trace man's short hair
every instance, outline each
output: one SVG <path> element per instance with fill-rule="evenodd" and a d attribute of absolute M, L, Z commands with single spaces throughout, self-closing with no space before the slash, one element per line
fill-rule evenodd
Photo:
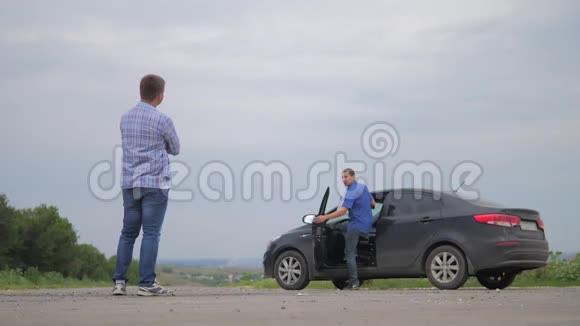
<path fill-rule="evenodd" d="M 141 99 L 149 101 L 153 101 L 160 94 L 164 92 L 165 87 L 165 83 L 164 79 L 157 75 L 152 74 L 148 74 L 141 79 L 140 86 L 140 93 Z"/>
<path fill-rule="evenodd" d="M 354 177 L 355 175 L 355 174 L 354 170 L 350 168 L 347 168 L 343 170 L 342 173 L 347 173 L 351 176 Z"/>

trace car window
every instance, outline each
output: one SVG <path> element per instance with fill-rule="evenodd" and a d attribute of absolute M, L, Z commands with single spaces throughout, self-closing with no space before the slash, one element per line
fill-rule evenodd
<path fill-rule="evenodd" d="M 420 214 L 440 209 L 441 205 L 441 201 L 438 199 L 434 199 L 432 195 L 427 194 L 423 194 L 417 199 L 412 192 L 406 193 L 398 196 L 389 195 L 386 201 L 389 204 L 384 216 L 402 216 L 407 215 Z"/>

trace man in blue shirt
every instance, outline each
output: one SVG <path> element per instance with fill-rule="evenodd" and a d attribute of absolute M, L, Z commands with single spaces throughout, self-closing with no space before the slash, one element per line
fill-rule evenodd
<path fill-rule="evenodd" d="M 155 270 L 161 229 L 168 202 L 168 194 L 170 186 L 170 164 L 168 155 L 177 155 L 180 150 L 180 143 L 171 118 L 156 108 L 164 99 L 165 81 L 157 75 L 147 75 L 140 81 L 140 92 L 141 100 L 137 105 L 122 116 L 120 125 L 123 151 L 121 188 L 122 188 L 124 211 L 123 227 L 117 248 L 116 269 L 113 279 L 115 283 L 113 295 L 126 295 L 127 272 L 131 263 L 134 243 L 142 227 L 143 231 L 139 263 L 139 296 L 151 296 L 172 294 L 173 293 L 157 284 Z"/>
<path fill-rule="evenodd" d="M 372 210 L 375 206 L 375 201 L 365 185 L 357 183 L 355 179 L 355 173 L 352 169 L 348 168 L 342 172 L 342 180 L 347 189 L 342 205 L 336 211 L 329 214 L 319 216 L 313 221 L 316 223 L 322 223 L 328 220 L 342 216 L 348 212 L 349 216 L 349 222 L 346 229 L 345 240 L 345 258 L 349 275 L 349 281 L 345 289 L 358 289 L 360 283 L 358 279 L 358 274 L 356 262 L 357 246 L 360 235 L 366 235 L 371 231 L 373 221 Z"/>

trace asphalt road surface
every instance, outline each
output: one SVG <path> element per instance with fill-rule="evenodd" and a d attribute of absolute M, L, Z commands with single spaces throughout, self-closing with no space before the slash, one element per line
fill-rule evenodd
<path fill-rule="evenodd" d="M 363 290 L 355 291 L 309 290 L 297 292 L 231 288 L 202 288 L 190 287 L 176 289 L 176 297 L 139 297 L 135 295 L 137 288 L 129 288 L 130 295 L 119 297 L 111 297 L 109 289 L 42 290 L 24 291 L 0 291 L 0 326 L 35 325 L 51 326 L 76 325 L 257 325 L 490 325 L 498 326 L 509 325 L 580 325 L 580 288 L 559 288 L 507 289 L 499 292 L 482 289 L 463 289 L 455 291 L 425 290 Z"/>

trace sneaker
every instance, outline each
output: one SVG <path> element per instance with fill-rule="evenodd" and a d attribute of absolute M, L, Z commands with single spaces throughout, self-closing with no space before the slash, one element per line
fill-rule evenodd
<path fill-rule="evenodd" d="M 357 279 L 356 281 L 347 281 L 347 283 L 345 287 L 344 286 L 344 290 L 358 290 L 360 287 L 360 283 Z"/>
<path fill-rule="evenodd" d="M 126 282 L 123 280 L 116 280 L 112 295 L 125 295 L 127 294 L 126 289 Z"/>
<path fill-rule="evenodd" d="M 174 296 L 174 292 L 163 287 L 156 281 L 149 287 L 139 287 L 139 289 L 137 295 L 142 296 Z"/>

